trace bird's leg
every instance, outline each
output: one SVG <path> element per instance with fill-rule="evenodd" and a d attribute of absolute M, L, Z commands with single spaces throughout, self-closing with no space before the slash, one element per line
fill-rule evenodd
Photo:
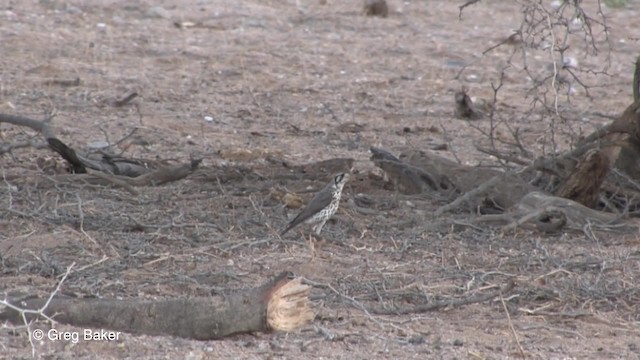
<path fill-rule="evenodd" d="M 399 207 L 399 201 L 400 187 L 398 183 L 396 181 L 394 186 L 395 190 L 394 199 L 395 206 Z"/>
<path fill-rule="evenodd" d="M 313 227 L 315 234 L 319 236 L 322 229 L 326 222 L 326 220 L 320 222 Z"/>
<path fill-rule="evenodd" d="M 308 246 L 310 251 L 311 251 L 311 260 L 315 259 L 316 256 L 316 252 L 315 241 L 312 234 L 310 234 L 307 243 Z"/>

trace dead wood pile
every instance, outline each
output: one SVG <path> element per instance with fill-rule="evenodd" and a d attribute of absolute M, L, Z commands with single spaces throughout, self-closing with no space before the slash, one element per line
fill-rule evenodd
<path fill-rule="evenodd" d="M 68 163 L 70 172 L 78 175 L 74 176 L 61 175 L 45 178 L 52 181 L 72 181 L 111 186 L 123 188 L 134 195 L 139 194 L 133 187 L 150 186 L 156 186 L 182 179 L 194 172 L 200 163 L 202 159 L 195 159 L 186 164 L 172 165 L 166 165 L 156 161 L 140 159 L 133 159 L 103 152 L 91 155 L 84 154 L 67 145 L 57 138 L 51 126 L 52 115 L 43 120 L 38 120 L 26 117 L 6 114 L 0 114 L 0 123 L 7 123 L 30 128 L 43 135 L 49 148 L 57 153 Z M 10 144 L 0 149 L 0 155 L 11 150 L 28 144 Z M 31 180 L 19 174 L 10 176 L 11 180 L 26 182 Z"/>
<path fill-rule="evenodd" d="M 538 158 L 533 163 L 518 170 L 504 171 L 491 168 L 465 166 L 430 152 L 412 149 L 402 150 L 398 158 L 387 150 L 371 147 L 371 161 L 384 172 L 398 192 L 405 194 L 421 194 L 427 192 L 446 192 L 450 202 L 435 211 L 436 216 L 452 211 L 467 211 L 494 215 L 473 221 L 477 223 L 499 223 L 509 228 L 521 225 L 528 221 L 534 221 L 538 229 L 545 232 L 557 231 L 567 224 L 580 228 L 586 220 L 593 219 L 602 224 L 610 224 L 640 208 L 640 57 L 638 57 L 633 83 L 634 101 L 615 121 L 584 138 L 574 150 L 558 155 Z M 496 216 L 506 211 L 510 214 Z"/>

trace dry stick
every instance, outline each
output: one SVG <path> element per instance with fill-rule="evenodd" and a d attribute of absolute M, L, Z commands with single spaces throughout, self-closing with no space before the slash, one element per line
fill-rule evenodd
<path fill-rule="evenodd" d="M 322 288 L 327 288 L 339 296 L 349 301 L 358 308 L 362 310 L 366 315 L 382 329 L 384 330 L 384 325 L 372 316 L 371 312 L 360 302 L 359 302 L 353 298 L 343 294 L 338 291 L 331 285 L 327 283 L 327 284 L 315 282 L 311 280 L 304 278 L 302 283 Z"/>
<path fill-rule="evenodd" d="M 117 107 L 121 107 L 127 104 L 137 97 L 138 95 L 138 93 L 137 92 L 133 92 L 128 95 L 125 98 L 114 101 L 113 106 Z"/>
<path fill-rule="evenodd" d="M 371 313 L 381 315 L 402 315 L 420 313 L 436 310 L 447 307 L 455 307 L 488 301 L 511 291 L 516 285 L 515 280 L 511 279 L 504 288 L 498 290 L 487 294 L 483 294 L 472 296 L 466 298 L 440 301 L 420 305 L 410 308 L 405 308 L 393 310 L 388 309 L 372 308 L 369 309 Z"/>
<path fill-rule="evenodd" d="M 493 177 L 489 180 L 485 182 L 475 189 L 472 190 L 457 198 L 452 202 L 439 208 L 434 212 L 434 216 L 438 217 L 447 212 L 457 208 L 463 203 L 470 200 L 476 196 L 488 190 L 492 186 L 496 185 L 502 177 L 504 175 L 500 174 Z"/>
<path fill-rule="evenodd" d="M 123 142 L 127 139 L 134 135 L 140 127 L 134 127 L 133 130 L 131 130 L 129 134 L 125 135 L 124 137 L 117 141 L 112 145 L 117 146 Z M 121 155 L 124 151 L 124 150 L 119 154 Z"/>
<path fill-rule="evenodd" d="M 38 120 L 32 119 L 27 117 L 4 114 L 0 113 L 0 123 L 4 122 L 19 126 L 25 126 L 43 134 L 43 135 L 47 139 L 56 137 L 49 125 L 52 118 L 51 116 L 44 120 Z"/>
<path fill-rule="evenodd" d="M 538 218 L 544 214 L 554 210 L 561 212 L 563 211 L 558 208 L 554 207 L 549 207 L 542 209 L 538 209 L 523 216 L 516 220 L 511 221 L 509 224 L 504 226 L 502 230 L 508 231 L 513 230 L 522 225 L 534 219 Z"/>
<path fill-rule="evenodd" d="M 579 332 L 560 328 L 556 327 L 553 327 L 545 325 L 535 325 L 533 326 L 528 326 L 522 327 L 520 328 L 524 331 L 535 330 L 544 329 L 550 332 L 554 332 L 554 331 L 573 335 L 582 339 L 583 340 L 587 340 L 587 337 L 586 337 Z"/>
<path fill-rule="evenodd" d="M 481 0 L 468 0 L 467 2 L 462 5 L 459 6 L 459 19 L 461 19 L 462 13 L 464 9 L 465 8 L 476 3 L 480 1 Z"/>
<path fill-rule="evenodd" d="M 472 357 L 481 360 L 485 360 L 488 358 L 478 353 L 472 351 L 468 351 L 467 354 Z"/>
<path fill-rule="evenodd" d="M 109 259 L 109 257 L 103 254 L 103 257 L 99 260 L 95 262 L 81 267 L 74 270 L 74 273 L 77 273 L 100 264 Z M 57 276 L 59 277 L 63 277 L 67 275 L 66 273 L 62 275 Z"/>
<path fill-rule="evenodd" d="M 513 41 L 518 41 L 514 38 L 519 37 L 522 41 L 522 34 L 521 30 L 517 30 L 511 35 L 507 37 L 501 41 L 497 44 L 488 48 L 482 52 L 482 55 L 485 55 L 495 49 L 507 43 L 509 43 Z"/>
<path fill-rule="evenodd" d="M 137 177 L 125 180 L 133 186 L 158 186 L 166 183 L 183 179 L 195 171 L 202 160 L 203 159 L 196 159 L 187 164 L 183 164 L 167 166 Z"/>
<path fill-rule="evenodd" d="M 37 141 L 20 141 L 22 142 L 11 143 L 1 146 L 0 147 L 0 155 L 7 153 L 11 153 L 13 150 L 21 148 L 30 147 L 37 149 L 48 148 L 49 144 Z"/>
<path fill-rule="evenodd" d="M 7 179 L 4 167 L 2 167 L 2 176 L 3 180 L 7 187 L 8 197 L 8 210 L 12 210 L 13 204 L 12 186 Z"/>
<path fill-rule="evenodd" d="M 80 218 L 80 222 L 79 226 L 82 233 L 86 237 L 91 241 L 94 245 L 99 246 L 97 242 L 88 234 L 86 232 L 84 229 L 84 214 L 82 208 L 82 201 L 78 193 L 76 193 L 76 198 L 78 201 L 78 205 L 77 205 Z"/>
<path fill-rule="evenodd" d="M 496 150 L 487 148 L 477 145 L 475 147 L 478 151 L 495 157 L 501 159 L 505 161 L 508 161 L 516 164 L 525 166 L 530 164 L 530 161 L 523 160 L 518 157 L 500 153 Z"/>
<path fill-rule="evenodd" d="M 26 318 L 26 314 L 32 314 L 41 316 L 53 324 L 56 322 L 53 319 L 44 313 L 54 297 L 59 291 L 62 285 L 70 273 L 72 268 L 76 265 L 74 261 L 67 269 L 65 273 L 53 292 L 49 296 L 47 300 L 41 308 L 37 310 L 22 309 L 12 304 L 5 298 L 4 300 L 0 300 L 0 304 L 15 311 L 19 313 L 24 323 L 27 328 L 29 339 L 30 344 L 32 349 L 32 356 L 35 357 L 35 346 L 33 342 L 32 333 L 30 326 L 30 322 Z"/>
<path fill-rule="evenodd" d="M 125 189 L 126 191 L 135 196 L 138 196 L 140 193 L 134 188 L 125 181 L 120 180 L 113 176 L 102 172 L 96 171 L 90 171 L 90 175 L 97 177 L 106 181 L 112 184 Z"/>
<path fill-rule="evenodd" d="M 44 81 L 44 85 L 55 85 L 65 87 L 70 87 L 79 86 L 81 83 L 81 79 L 78 77 L 74 79 L 52 79 Z"/>
<path fill-rule="evenodd" d="M 512 322 L 510 315 L 503 297 L 501 293 L 500 295 L 500 299 L 507 317 L 508 323 L 514 338 L 517 344 L 522 358 L 526 358 L 524 350 L 521 344 L 518 336 Z"/>

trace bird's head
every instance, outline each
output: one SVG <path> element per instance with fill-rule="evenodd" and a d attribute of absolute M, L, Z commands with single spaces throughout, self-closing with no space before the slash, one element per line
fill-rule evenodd
<path fill-rule="evenodd" d="M 339 186 L 338 187 L 345 184 L 348 180 L 350 176 L 350 174 L 348 173 L 340 173 L 334 177 L 334 182 L 335 186 Z"/>

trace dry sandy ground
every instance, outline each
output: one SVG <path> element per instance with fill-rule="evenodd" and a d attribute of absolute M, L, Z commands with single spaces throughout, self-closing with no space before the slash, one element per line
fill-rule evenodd
<path fill-rule="evenodd" d="M 294 214 L 273 198 L 273 190 L 298 192 L 306 199 L 333 174 L 297 181 L 276 180 L 254 174 L 225 182 L 195 177 L 157 188 L 144 188 L 136 198 L 121 190 L 70 183 L 32 182 L 30 186 L 17 186 L 7 179 L 0 187 L 0 290 L 45 295 L 53 290 L 59 275 L 75 260 L 77 270 L 64 282 L 63 291 L 83 296 L 157 298 L 206 295 L 224 288 L 254 286 L 284 269 L 334 287 L 342 296 L 323 288 L 313 290 L 315 322 L 295 333 L 245 335 L 209 342 L 125 334 L 116 342 L 45 341 L 34 344 L 39 358 L 338 359 L 404 358 L 481 359 L 593 359 L 640 359 L 640 259 L 638 235 L 597 234 L 587 237 L 579 230 L 548 237 L 525 231 L 502 233 L 469 227 L 460 231 L 437 231 L 427 227 L 429 212 L 442 204 L 431 198 L 400 202 L 369 217 L 346 208 L 323 231 L 330 240 L 311 249 L 301 236 L 303 228 L 280 240 L 275 233 Z M 59 137 L 80 150 L 97 141 L 115 142 L 138 128 L 133 136 L 118 145 L 127 157 L 180 160 L 202 156 L 204 169 L 221 172 L 270 164 L 274 158 L 294 165 L 340 157 L 352 157 L 361 175 L 374 171 L 367 152 L 369 146 L 440 148 L 439 154 L 470 164 L 496 164 L 491 158 L 475 150 L 474 143 L 487 144 L 488 119 L 471 124 L 452 118 L 453 92 L 465 85 L 473 96 L 489 98 L 514 49 L 510 44 L 482 54 L 521 26 L 522 12 L 517 1 L 485 1 L 466 9 L 460 21 L 457 1 L 389 1 L 391 13 L 387 19 L 363 17 L 360 1 L 221 1 L 16 1 L 2 0 L 0 6 L 0 112 L 40 117 L 52 107 L 58 110 L 54 121 Z M 561 93 L 559 107 L 564 117 L 550 132 L 551 121 L 534 99 L 520 54 L 505 73 L 495 116 L 519 132 L 522 141 L 534 154 L 570 145 L 570 138 L 609 121 L 598 114 L 618 114 L 631 102 L 631 74 L 640 36 L 638 4 L 624 9 L 603 9 L 609 24 L 609 52 L 600 29 L 595 35 L 601 52 L 584 58 L 584 44 L 574 38 L 567 54 L 577 59 L 580 68 L 600 69 L 608 61 L 607 75 L 579 74 L 590 87 L 591 100 L 576 82 L 570 101 Z M 403 316 L 369 316 L 360 306 L 409 306 L 480 294 L 504 283 L 515 278 L 519 285 L 506 299 Z M 47 149 L 22 148 L 0 158 L 2 174 L 38 178 L 37 161 L 55 158 Z M 0 358 L 29 358 L 32 350 L 25 333 L 1 329 Z M 347 199 L 362 191 L 382 202 L 395 194 L 366 182 L 366 175 L 345 188 Z M 540 75 L 549 70 L 549 52 L 529 49 L 528 70 Z M 2 144 L 35 138 L 32 132 L 3 124 L 0 128 Z M 134 90 L 142 96 L 119 108 L 111 104 Z M 504 124 L 495 133 L 496 138 L 511 138 Z M 154 231 L 133 231 L 138 223 L 149 225 Z M 57 325 L 59 330 L 80 331 L 72 326 Z M 501 150 L 516 152 L 516 148 L 502 145 Z"/>

